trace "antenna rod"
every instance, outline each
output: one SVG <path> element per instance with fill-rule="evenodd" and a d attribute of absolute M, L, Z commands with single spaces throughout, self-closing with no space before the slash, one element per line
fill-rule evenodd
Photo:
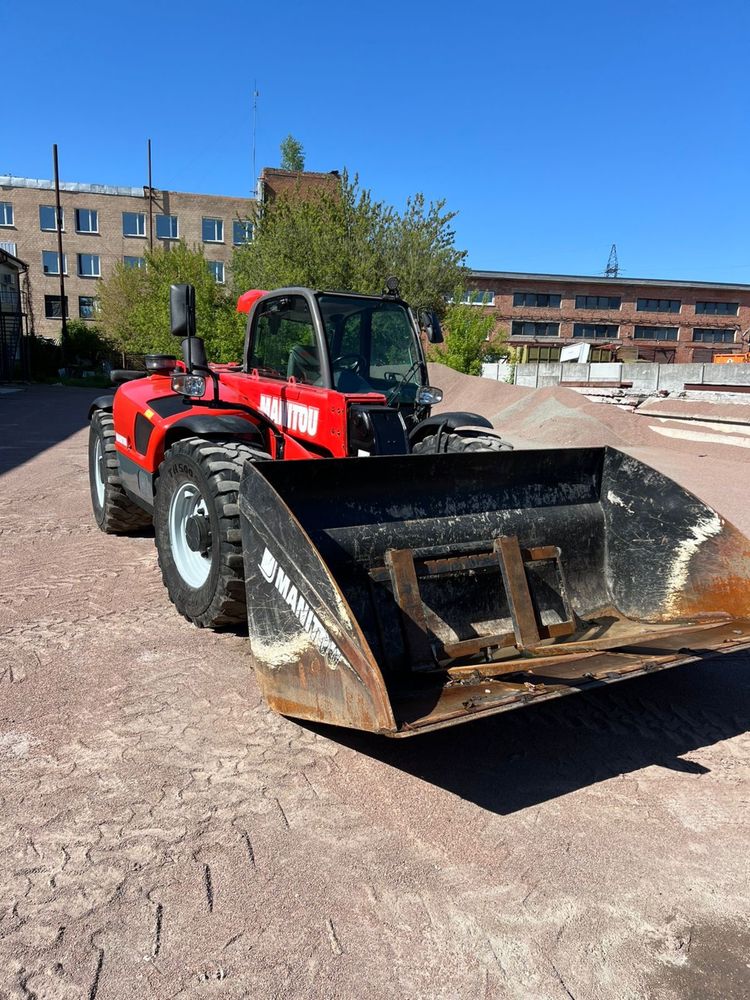
<path fill-rule="evenodd" d="M 152 166 L 151 143 L 150 137 L 147 141 L 148 161 L 148 180 L 149 202 L 149 247 L 153 251 L 153 199 L 152 176 Z"/>
<path fill-rule="evenodd" d="M 67 329 L 64 272 L 63 237 L 62 239 L 63 219 L 60 196 L 58 154 L 58 147 L 56 142 L 53 146 L 53 159 L 56 207 L 59 282 L 60 288 L 60 300 L 62 324 L 61 329 L 61 350 L 63 366 L 65 368 L 67 351 Z"/>
<path fill-rule="evenodd" d="M 256 152 L 256 137 L 257 115 L 257 99 L 259 95 L 257 88 L 257 80 L 254 80 L 253 99 L 253 121 L 252 144 L 253 178 L 253 195 L 257 190 Z"/>

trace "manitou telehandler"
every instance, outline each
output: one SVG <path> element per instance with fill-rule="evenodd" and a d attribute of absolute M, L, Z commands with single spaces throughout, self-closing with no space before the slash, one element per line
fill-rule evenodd
<path fill-rule="evenodd" d="M 182 341 L 182 357 L 148 355 L 144 373 L 114 373 L 120 387 L 90 407 L 90 493 L 97 522 L 105 533 L 130 532 L 153 522 L 159 565 L 172 603 L 195 625 L 217 627 L 247 621 L 255 673 L 269 705 L 286 715 L 398 736 L 414 734 L 750 645 L 750 541 L 690 493 L 652 468 L 612 448 L 512 451 L 476 413 L 430 413 L 443 394 L 428 384 L 419 328 L 433 341 L 441 336 L 434 318 L 413 314 L 390 278 L 382 297 L 288 288 L 242 295 L 237 308 L 249 314 L 243 359 L 238 365 L 208 364 L 202 339 L 195 337 L 194 290 L 185 284 L 171 287 L 172 330 Z"/>

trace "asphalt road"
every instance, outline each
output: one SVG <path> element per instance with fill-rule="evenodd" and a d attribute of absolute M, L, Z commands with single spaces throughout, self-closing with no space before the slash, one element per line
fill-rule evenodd
<path fill-rule="evenodd" d="M 730 1000 L 750 995 L 748 891 L 750 819 L 750 656 L 740 654 L 670 671 L 408 741 L 388 741 L 301 725 L 269 713 L 258 695 L 242 635 L 196 630 L 172 611 L 159 579 L 152 535 L 118 539 L 100 534 L 90 514 L 86 470 L 86 391 L 49 387 L 0 396 L 0 996 L 4 1000 L 129 1000 L 133 998 L 512 998 L 516 1000 Z"/>

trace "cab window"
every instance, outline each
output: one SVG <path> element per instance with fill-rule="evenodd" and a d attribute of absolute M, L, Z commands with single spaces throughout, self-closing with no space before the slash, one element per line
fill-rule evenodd
<path fill-rule="evenodd" d="M 310 310 L 303 296 L 283 296 L 266 302 L 261 312 L 255 317 L 251 351 L 248 363 L 248 370 L 258 369 L 261 373 L 274 374 L 285 378 L 294 377 L 297 381 L 312 384 L 320 384 L 321 377 L 320 362 Z"/>

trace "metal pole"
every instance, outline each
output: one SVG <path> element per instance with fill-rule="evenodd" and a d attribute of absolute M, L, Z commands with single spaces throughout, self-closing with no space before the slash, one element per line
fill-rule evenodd
<path fill-rule="evenodd" d="M 256 137 L 257 115 L 257 99 L 259 95 L 257 88 L 257 81 L 254 81 L 253 98 L 253 120 L 252 143 L 253 177 L 253 197 L 257 196 L 257 183 L 256 160 Z"/>
<path fill-rule="evenodd" d="M 58 147 L 56 142 L 53 147 L 54 180 L 55 186 L 57 233 L 59 277 L 62 325 L 61 330 L 61 350 L 63 366 L 65 368 L 67 357 L 67 329 L 64 272 L 63 237 L 62 239 L 63 219 L 60 197 L 58 156 Z"/>
<path fill-rule="evenodd" d="M 148 157 L 148 180 L 149 202 L 149 247 L 153 251 L 153 199 L 152 176 L 151 138 L 147 139 Z"/>

